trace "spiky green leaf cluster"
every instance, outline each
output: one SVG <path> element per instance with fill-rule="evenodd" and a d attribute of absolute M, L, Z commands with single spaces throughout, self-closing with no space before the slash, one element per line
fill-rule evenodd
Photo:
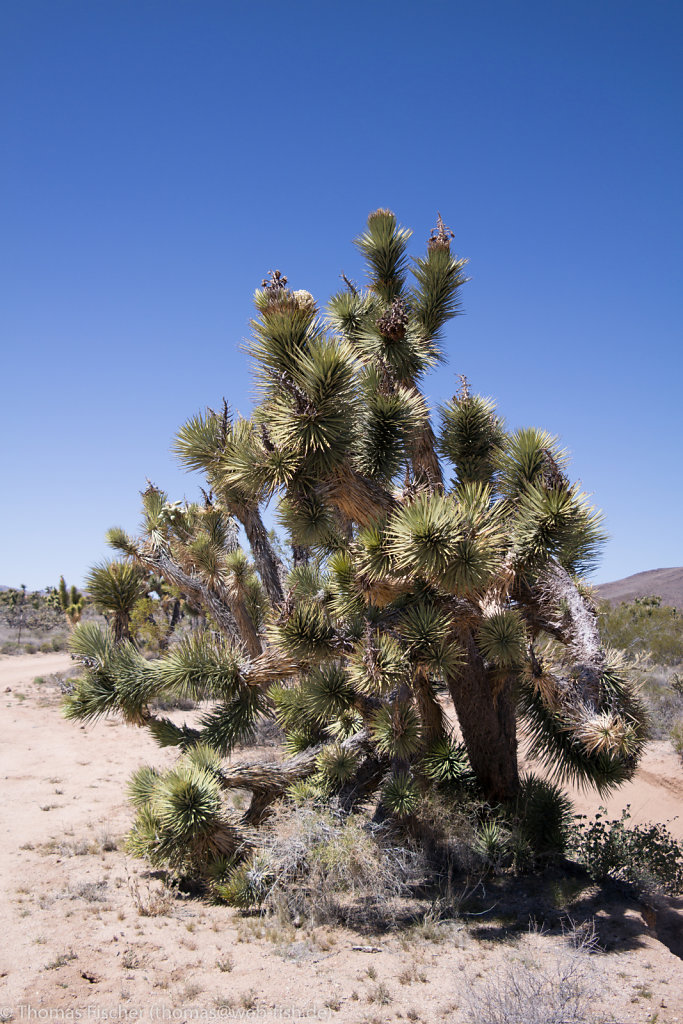
<path fill-rule="evenodd" d="M 407 772 L 399 772 L 389 777 L 382 790 L 382 801 L 386 808 L 400 819 L 406 818 L 417 810 L 420 800 L 419 790 L 413 777 Z"/>
<path fill-rule="evenodd" d="M 465 747 L 461 744 L 455 744 L 448 736 L 433 743 L 424 755 L 421 765 L 421 770 L 429 779 L 442 784 L 460 783 L 471 778 L 471 770 Z"/>
<path fill-rule="evenodd" d="M 484 657 L 498 667 L 504 669 L 511 669 L 520 666 L 525 658 L 527 639 L 522 617 L 516 609 L 509 608 L 498 610 L 486 616 L 483 620 L 477 635 L 477 644 Z"/>
<path fill-rule="evenodd" d="M 276 879 L 271 858 L 265 853 L 256 853 L 249 859 L 235 867 L 225 882 L 216 884 L 214 888 L 217 895 L 225 901 L 228 905 L 241 910 L 246 910 L 260 907 L 266 899 Z"/>

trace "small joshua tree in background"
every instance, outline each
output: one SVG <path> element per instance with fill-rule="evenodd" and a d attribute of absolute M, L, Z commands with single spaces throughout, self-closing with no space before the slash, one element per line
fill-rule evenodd
<path fill-rule="evenodd" d="M 63 575 L 61 576 L 58 588 L 54 593 L 56 604 L 64 614 L 70 629 L 74 629 L 76 625 L 80 622 L 86 602 L 84 597 L 74 584 L 68 589 Z"/>
<path fill-rule="evenodd" d="M 111 616 L 113 637 L 116 642 L 130 638 L 130 623 L 133 610 L 137 602 L 146 596 L 147 592 L 144 579 L 145 573 L 136 565 L 128 561 L 112 561 L 99 564 L 91 568 L 86 578 L 86 590 L 95 608 L 106 616 Z"/>
<path fill-rule="evenodd" d="M 108 541 L 126 560 L 113 564 L 135 592 L 141 573 L 154 572 L 206 613 L 207 629 L 179 640 L 157 661 L 146 661 L 127 639 L 123 612 L 111 631 L 83 623 L 74 630 L 71 647 L 86 669 L 65 707 L 69 718 L 88 720 L 110 712 L 150 730 L 161 745 L 176 745 L 181 753 L 177 766 L 162 775 L 150 767 L 136 773 L 130 788 L 139 812 L 130 841 L 132 850 L 158 864 L 210 878 L 259 874 L 260 826 L 276 802 L 313 794 L 346 810 L 374 801 L 377 817 L 410 822 L 424 793 L 437 787 L 454 801 L 465 776 L 489 802 L 523 807 L 517 759 L 517 722 L 522 720 L 534 754 L 558 780 L 575 779 L 605 792 L 632 776 L 644 738 L 644 713 L 618 662 L 601 644 L 596 615 L 580 575 L 593 565 L 603 538 L 599 516 L 567 474 L 567 455 L 549 433 L 533 428 L 508 432 L 491 399 L 472 393 L 466 380 L 432 420 L 421 386 L 426 373 L 441 361 L 440 336 L 459 309 L 466 261 L 451 253 L 451 234 L 440 219 L 423 256 L 408 260 L 409 233 L 389 210 L 376 210 L 356 243 L 366 259 L 369 283 L 333 294 L 323 315 L 311 293 L 293 289 L 277 270 L 256 290 L 251 351 L 260 400 L 249 420 L 209 408 L 187 420 L 174 441 L 181 462 L 207 479 L 203 504 L 180 504 L 150 484 L 143 494 L 144 532 L 136 539 L 115 528 Z M 261 716 L 274 716 L 286 732 L 288 759 L 278 763 L 227 761 L 235 744 L 249 738 Z M 150 702 L 167 695 L 213 701 L 195 729 L 151 713 Z M 286 570 L 263 523 L 262 508 L 274 500 L 293 551 Z M 98 567 L 87 580 L 94 604 L 112 610 L 113 567 Z M 229 810 L 226 795 L 234 788 L 251 791 L 252 800 L 243 814 Z M 251 552 L 237 544 L 240 524 Z M 456 720 L 464 745 L 454 739 Z"/>

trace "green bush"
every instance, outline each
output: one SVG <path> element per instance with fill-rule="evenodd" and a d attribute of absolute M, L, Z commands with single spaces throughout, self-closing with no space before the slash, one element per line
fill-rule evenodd
<path fill-rule="evenodd" d="M 628 804 L 620 819 L 606 820 L 606 808 L 601 808 L 591 822 L 585 815 L 578 816 L 573 838 L 574 854 L 594 879 L 614 878 L 633 884 L 639 889 L 654 889 L 676 894 L 683 892 L 683 847 L 671 834 L 664 824 L 642 824 L 629 827 L 630 813 Z"/>

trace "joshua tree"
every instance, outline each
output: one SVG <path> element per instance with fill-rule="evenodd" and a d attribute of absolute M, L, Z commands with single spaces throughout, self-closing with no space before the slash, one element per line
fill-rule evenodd
<path fill-rule="evenodd" d="M 440 217 L 423 256 L 408 260 L 409 233 L 388 210 L 373 212 L 356 243 L 367 261 L 369 282 L 362 288 L 347 281 L 321 314 L 311 293 L 291 289 L 277 270 L 256 290 L 251 350 L 260 400 L 249 420 L 209 409 L 190 418 L 176 436 L 175 450 L 187 469 L 204 473 L 208 488 L 202 505 L 173 503 L 152 485 L 143 494 L 145 530 L 138 540 L 115 528 L 108 539 L 135 566 L 156 573 L 206 610 L 211 629 L 176 642 L 158 662 L 145 661 L 116 629 L 113 636 L 88 623 L 76 628 L 71 647 L 88 668 L 65 709 L 69 717 L 87 719 L 111 712 L 151 729 L 161 745 L 176 744 L 183 752 L 177 767 L 163 776 L 148 768 L 137 774 L 131 788 L 140 811 L 131 840 L 133 849 L 159 863 L 206 872 L 259 844 L 256 829 L 273 802 L 303 785 L 338 798 L 344 808 L 374 799 L 380 816 L 410 817 L 423 790 L 471 772 L 488 801 L 514 801 L 519 793 L 517 730 L 520 721 L 533 753 L 559 781 L 574 778 L 605 791 L 632 776 L 645 732 L 642 707 L 599 637 L 595 610 L 580 575 L 593 564 L 603 538 L 599 516 L 567 474 L 567 455 L 549 433 L 533 428 L 508 432 L 490 399 L 473 394 L 464 378 L 433 424 L 421 387 L 425 374 L 442 360 L 439 337 L 459 309 L 466 261 L 451 253 L 451 236 Z M 286 731 L 289 759 L 275 764 L 224 761 L 262 715 L 275 716 Z M 197 728 L 179 727 L 149 712 L 150 699 L 167 692 L 216 702 Z M 261 509 L 273 500 L 292 546 L 292 568 L 286 573 L 263 524 Z M 251 805 L 241 819 L 226 810 L 223 796 L 232 786 L 252 791 Z M 252 559 L 237 544 L 237 524 L 244 526 Z"/>
<path fill-rule="evenodd" d="M 11 588 L 7 596 L 6 602 L 8 617 L 8 624 L 12 627 L 17 628 L 17 641 L 21 643 L 21 635 L 23 630 L 27 624 L 27 591 L 25 583 L 21 585 L 19 590 Z"/>
<path fill-rule="evenodd" d="M 67 588 L 64 576 L 61 576 L 58 588 L 55 593 L 56 604 L 64 614 L 70 629 L 73 629 L 81 619 L 82 613 L 85 606 L 85 599 L 75 585 Z"/>
<path fill-rule="evenodd" d="M 118 641 L 129 638 L 131 613 L 137 601 L 146 595 L 147 591 L 144 580 L 144 575 L 138 566 L 126 561 L 113 561 L 95 565 L 89 572 L 86 578 L 86 590 L 96 608 L 106 616 L 111 615 L 114 640 Z"/>

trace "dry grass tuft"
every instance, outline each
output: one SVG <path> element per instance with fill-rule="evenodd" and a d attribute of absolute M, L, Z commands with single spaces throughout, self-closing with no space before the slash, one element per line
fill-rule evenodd
<path fill-rule="evenodd" d="M 132 901 L 139 916 L 146 917 L 168 916 L 174 907 L 175 897 L 173 890 L 164 885 L 153 886 L 147 882 L 141 885 L 139 878 L 129 876 L 127 881 Z"/>
<path fill-rule="evenodd" d="M 599 990 L 591 957 L 598 947 L 593 927 L 572 927 L 565 936 L 565 942 L 551 958 L 544 957 L 542 962 L 516 953 L 507 958 L 503 966 L 493 977 L 483 981 L 470 980 L 462 999 L 467 1007 L 469 1024 L 590 1024 L 594 1019 L 591 1013 L 592 1001 Z"/>

